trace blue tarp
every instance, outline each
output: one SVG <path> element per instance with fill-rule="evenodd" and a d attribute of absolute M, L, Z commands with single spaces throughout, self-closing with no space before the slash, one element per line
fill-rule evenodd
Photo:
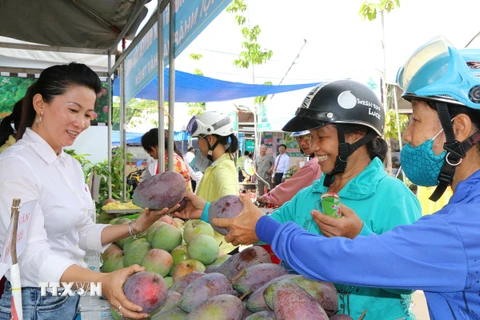
<path fill-rule="evenodd" d="M 126 135 L 126 141 L 127 145 L 130 144 L 141 144 L 141 137 L 145 134 L 143 133 L 137 133 L 127 132 Z M 188 140 L 188 137 L 186 131 L 180 131 L 174 133 L 174 140 L 177 141 Z M 120 132 L 118 131 L 112 131 L 112 146 L 116 146 L 120 145 Z"/>
<path fill-rule="evenodd" d="M 251 97 L 262 96 L 314 87 L 322 82 L 313 83 L 290 85 L 259 85 L 225 81 L 197 75 L 175 70 L 175 102 L 202 102 L 225 101 Z M 135 97 L 150 100 L 158 100 L 158 77 L 156 77 L 138 93 Z M 168 101 L 168 67 L 165 70 L 165 101 Z M 119 78 L 114 80 L 114 95 L 119 96 L 120 91 Z"/>

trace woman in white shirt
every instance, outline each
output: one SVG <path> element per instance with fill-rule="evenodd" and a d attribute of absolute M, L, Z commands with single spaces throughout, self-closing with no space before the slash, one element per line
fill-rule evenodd
<path fill-rule="evenodd" d="M 0 248 L 3 243 L 10 220 L 10 211 L 13 198 L 20 198 L 22 202 L 36 201 L 26 247 L 18 259 L 21 275 L 24 319 L 74 319 L 78 313 L 79 296 L 54 296 L 49 292 L 47 297 L 41 296 L 40 283 L 101 283 L 103 294 L 118 313 L 126 317 L 136 319 L 146 318 L 147 314 L 141 312 L 141 308 L 128 300 L 122 291 L 122 285 L 129 275 L 145 269 L 137 265 L 110 273 L 101 273 L 90 270 L 84 261 L 86 249 L 101 252 L 112 242 L 144 231 L 168 210 L 156 211 L 145 210 L 136 221 L 122 225 L 107 225 L 95 224 L 91 217 L 95 210 L 80 164 L 63 151 L 63 147 L 71 146 L 80 133 L 89 127 L 97 95 L 101 89 L 101 83 L 97 75 L 85 65 L 73 63 L 51 67 L 44 70 L 37 81 L 30 87 L 24 99 L 21 124 L 17 134 L 18 142 L 0 154 Z M 5 291 L 0 300 L 0 319 L 10 319 L 10 283 L 7 282 Z"/>

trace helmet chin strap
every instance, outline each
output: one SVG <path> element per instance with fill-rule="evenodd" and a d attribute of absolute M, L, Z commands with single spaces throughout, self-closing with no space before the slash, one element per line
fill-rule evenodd
<path fill-rule="evenodd" d="M 205 139 L 207 143 L 208 149 L 207 157 L 209 160 L 213 162 L 213 152 L 218 144 L 219 143 L 218 138 L 213 145 L 214 146 L 211 146 L 207 136 L 206 135 Z"/>
<path fill-rule="evenodd" d="M 435 202 L 442 196 L 448 186 L 452 184 L 452 183 L 456 168 L 462 161 L 465 156 L 467 151 L 477 143 L 480 141 L 480 131 L 478 131 L 472 135 L 462 143 L 455 139 L 451 118 L 448 109 L 447 104 L 443 102 L 436 102 L 436 106 L 440 121 L 446 137 L 446 141 L 444 144 L 444 149 L 448 151 L 438 177 L 438 181 L 439 183 L 433 193 L 429 198 L 431 200 Z"/>
<path fill-rule="evenodd" d="M 366 135 L 356 142 L 352 144 L 345 142 L 345 138 L 344 129 L 343 125 L 339 124 L 336 125 L 339 144 L 339 152 L 336 158 L 335 164 L 333 169 L 331 173 L 326 174 L 324 181 L 324 186 L 329 187 L 333 183 L 335 174 L 344 173 L 347 163 L 348 157 L 360 147 L 364 145 L 370 141 L 376 138 L 377 134 L 372 131 L 368 132 Z"/>

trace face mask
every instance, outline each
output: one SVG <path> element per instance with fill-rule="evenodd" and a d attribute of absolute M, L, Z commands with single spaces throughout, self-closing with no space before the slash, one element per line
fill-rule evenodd
<path fill-rule="evenodd" d="M 438 185 L 438 177 L 446 155 L 446 151 L 444 151 L 439 155 L 435 154 L 432 149 L 434 140 L 443 130 L 443 129 L 431 139 L 426 141 L 414 149 L 409 143 L 402 148 L 400 158 L 401 166 L 407 177 L 411 182 L 419 186 L 426 186 L 426 187 Z"/>
<path fill-rule="evenodd" d="M 213 163 L 209 159 L 202 154 L 200 150 L 197 150 L 194 158 L 191 162 L 190 164 L 192 168 L 196 171 L 206 172 L 204 171 Z"/>

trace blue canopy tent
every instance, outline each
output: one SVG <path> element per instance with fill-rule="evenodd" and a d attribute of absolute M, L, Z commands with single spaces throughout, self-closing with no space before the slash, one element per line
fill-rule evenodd
<path fill-rule="evenodd" d="M 126 144 L 129 145 L 133 145 L 135 144 L 140 145 L 141 143 L 141 138 L 144 134 L 145 133 L 140 133 L 126 132 Z M 186 132 L 187 131 L 179 131 L 174 133 L 174 141 L 184 141 L 188 140 L 188 136 Z M 112 146 L 119 146 L 120 144 L 120 132 L 118 131 L 112 131 Z"/>
<path fill-rule="evenodd" d="M 175 102 L 202 102 L 225 101 L 251 97 L 262 96 L 314 87 L 322 82 L 290 85 L 259 85 L 225 81 L 175 70 Z M 135 97 L 149 100 L 158 100 L 158 77 L 155 77 L 152 81 L 143 88 Z M 164 72 L 165 78 L 164 89 L 165 87 L 165 100 L 168 101 L 168 95 L 169 71 L 166 67 Z M 114 80 L 113 92 L 115 96 L 120 96 L 120 82 L 118 78 Z"/>

